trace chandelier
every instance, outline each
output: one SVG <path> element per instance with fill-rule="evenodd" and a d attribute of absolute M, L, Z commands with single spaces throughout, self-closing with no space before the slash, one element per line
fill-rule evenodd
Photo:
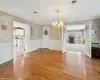
<path fill-rule="evenodd" d="M 58 19 L 58 13 L 61 11 L 57 9 L 56 11 L 57 15 L 57 20 L 53 22 L 52 21 L 52 26 L 54 26 L 57 30 L 62 29 L 63 25 L 64 25 L 63 22 Z"/>

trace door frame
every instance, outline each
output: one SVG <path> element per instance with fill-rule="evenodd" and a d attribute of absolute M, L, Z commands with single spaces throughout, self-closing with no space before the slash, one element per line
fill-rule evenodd
<path fill-rule="evenodd" d="M 13 21 L 13 27 L 18 27 L 23 28 L 25 31 L 25 39 L 24 43 L 25 49 L 25 53 L 30 52 L 30 26 L 28 24 L 22 23 L 15 21 Z M 16 26 L 16 25 L 17 25 L 18 26 Z"/>

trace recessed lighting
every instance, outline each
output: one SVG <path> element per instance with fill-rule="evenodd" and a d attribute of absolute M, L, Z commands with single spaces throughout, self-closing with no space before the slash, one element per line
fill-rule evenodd
<path fill-rule="evenodd" d="M 72 4 L 76 3 L 76 0 L 73 0 L 72 3 Z"/>
<path fill-rule="evenodd" d="M 38 12 L 34 11 L 35 14 Z"/>

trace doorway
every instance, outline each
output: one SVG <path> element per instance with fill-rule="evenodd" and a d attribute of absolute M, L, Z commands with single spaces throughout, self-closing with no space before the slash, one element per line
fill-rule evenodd
<path fill-rule="evenodd" d="M 87 55 L 90 59 L 91 57 L 91 53 L 92 55 L 91 50 L 91 21 L 87 22 L 86 21 L 86 25 L 85 23 L 82 25 L 65 25 L 62 30 L 62 53 L 67 53 L 69 51 L 80 52 L 86 54 L 86 57 Z M 80 37 L 79 38 L 78 40 L 76 36 Z M 80 32 L 81 29 L 81 34 Z"/>
<path fill-rule="evenodd" d="M 29 52 L 30 50 L 30 26 L 27 24 L 22 23 L 14 21 L 13 24 L 14 28 L 13 26 L 13 45 L 14 57 L 20 56 L 24 54 L 25 53 Z"/>
<path fill-rule="evenodd" d="M 84 32 L 85 28 L 85 25 L 68 25 L 66 26 L 65 27 L 64 36 L 64 40 L 65 52 L 69 51 L 82 52 L 82 54 L 85 50 L 85 30 Z"/>
<path fill-rule="evenodd" d="M 18 27 L 14 27 L 13 32 L 13 37 L 14 35 L 13 39 L 14 37 L 13 41 L 14 43 L 13 42 L 14 46 L 14 56 L 18 56 L 25 51 L 25 30 L 22 28 Z M 17 54 L 16 55 L 16 53 L 17 53 Z"/>

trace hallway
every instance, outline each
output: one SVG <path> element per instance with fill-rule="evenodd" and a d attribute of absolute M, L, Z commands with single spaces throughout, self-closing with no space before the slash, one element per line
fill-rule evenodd
<path fill-rule="evenodd" d="M 77 53 L 73 52 L 68 52 L 70 53 L 63 54 L 59 51 L 56 51 L 44 49 L 38 49 L 38 50 L 28 53 L 25 54 L 25 55 L 14 58 L 14 60 L 8 62 L 0 65 L 0 80 L 8 80 L 6 79 L 13 80 L 100 80 L 100 60 L 94 59 L 90 59 L 86 56 L 85 55 L 78 52 Z"/>

